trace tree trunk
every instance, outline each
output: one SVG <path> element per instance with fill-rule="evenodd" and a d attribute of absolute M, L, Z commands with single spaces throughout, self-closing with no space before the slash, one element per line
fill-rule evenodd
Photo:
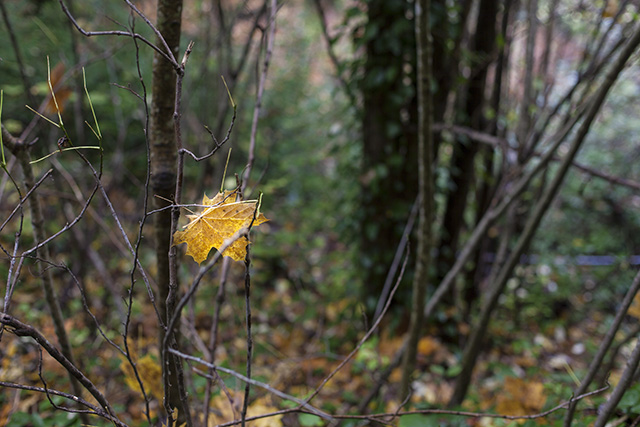
<path fill-rule="evenodd" d="M 161 55 L 156 52 L 154 54 L 152 77 L 152 98 L 150 122 L 151 187 L 153 191 L 154 205 L 156 209 L 165 208 L 171 203 L 166 200 L 173 200 L 176 182 L 177 150 L 173 117 L 175 105 L 176 89 L 176 71 L 173 65 Z M 157 284 L 159 289 L 160 311 L 165 326 L 172 313 L 167 313 L 166 299 L 169 293 L 170 275 L 168 256 L 171 238 L 171 209 L 164 209 L 154 215 L 154 226 L 157 266 Z M 174 58 L 178 58 L 181 28 L 182 1 L 159 0 L 157 8 L 157 22 L 156 27 L 162 35 Z M 178 392 L 176 371 L 171 364 L 163 365 L 163 373 L 168 389 L 169 401 L 164 404 L 172 409 L 178 407 L 179 425 L 185 412 L 182 407 Z M 159 337 L 161 346 L 166 332 L 161 326 Z M 162 50 L 166 49 L 160 39 L 155 42 Z"/>
<path fill-rule="evenodd" d="M 436 263 L 439 281 L 443 278 L 453 265 L 458 248 L 460 235 L 465 227 L 464 214 L 467 208 L 468 194 L 476 178 L 475 169 L 475 161 L 479 145 L 475 142 L 466 138 L 456 141 L 450 168 L 452 177 L 443 220 L 443 231 L 441 235 L 437 262 Z M 485 124 L 482 110 L 485 104 L 485 86 L 490 54 L 494 49 L 496 41 L 496 20 L 498 0 L 481 0 L 478 15 L 473 47 L 473 53 L 481 59 L 468 84 L 468 89 L 464 107 L 464 119 L 469 126 L 478 130 L 484 130 Z"/>

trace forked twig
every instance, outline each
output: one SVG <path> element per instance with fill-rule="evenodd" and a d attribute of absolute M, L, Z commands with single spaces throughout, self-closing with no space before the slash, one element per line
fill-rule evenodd
<path fill-rule="evenodd" d="M 99 407 L 94 405 L 79 397 L 68 393 L 52 389 L 47 389 L 40 387 L 8 382 L 4 381 L 0 381 L 0 387 L 10 388 L 41 393 L 46 393 L 64 398 L 80 404 L 90 409 L 90 413 L 104 418 L 112 422 L 119 427 L 129 427 L 127 425 Z"/>
<path fill-rule="evenodd" d="M 179 65 L 169 49 L 169 55 L 164 51 L 140 34 L 127 31 L 118 30 L 98 31 L 87 31 L 80 26 L 65 4 L 63 0 L 59 0 L 62 10 L 73 25 L 80 33 L 87 37 L 98 36 L 121 36 L 130 37 L 141 41 L 150 47 L 166 59 L 177 69 Z M 137 13 L 140 15 L 156 34 L 166 47 L 166 42 L 151 23 L 136 9 L 132 8 Z"/>

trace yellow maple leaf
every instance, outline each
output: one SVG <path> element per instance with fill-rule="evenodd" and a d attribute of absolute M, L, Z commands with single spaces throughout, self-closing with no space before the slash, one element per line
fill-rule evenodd
<path fill-rule="evenodd" d="M 211 199 L 204 195 L 202 203 L 206 207 L 201 213 L 187 216 L 191 222 L 186 225 L 184 231 L 176 231 L 173 236 L 175 245 L 187 242 L 187 249 L 186 254 L 191 256 L 199 264 L 205 260 L 212 248 L 221 249 L 226 239 L 232 238 L 234 234 L 244 227 L 248 227 L 252 220 L 256 209 L 257 200 L 235 202 L 235 191 L 224 191 Z M 222 255 L 228 256 L 237 261 L 243 260 L 246 255 L 246 247 L 251 242 L 244 236 L 238 239 L 225 249 Z M 252 224 L 255 226 L 267 221 L 264 215 L 260 213 Z"/>

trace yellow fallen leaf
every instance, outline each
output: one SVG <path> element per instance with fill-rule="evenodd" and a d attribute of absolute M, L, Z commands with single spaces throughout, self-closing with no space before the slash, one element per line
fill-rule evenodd
<path fill-rule="evenodd" d="M 211 406 L 214 410 L 209 416 L 208 425 L 212 426 L 232 421 L 240 418 L 240 414 L 243 400 L 243 393 L 228 390 L 228 394 L 222 393 L 212 398 Z M 247 411 L 247 418 L 278 412 L 278 408 L 271 405 L 266 397 L 262 397 L 257 399 L 248 406 Z M 282 427 L 283 414 L 277 414 L 272 416 L 258 419 L 246 423 L 250 427 Z"/>
<path fill-rule="evenodd" d="M 157 400 L 162 401 L 163 395 L 163 390 L 161 366 L 154 358 L 149 355 L 145 355 L 136 362 L 138 373 L 147 393 L 151 393 Z M 140 387 L 138 381 L 135 376 L 133 369 L 128 361 L 123 359 L 121 363 L 120 368 L 125 375 L 125 382 L 130 389 L 137 391 L 141 393 Z"/>
<path fill-rule="evenodd" d="M 618 0 L 609 0 L 606 4 L 605 10 L 603 11 L 602 12 L 602 16 L 606 18 L 611 18 L 615 16 L 618 12 L 619 8 L 619 5 Z"/>
<path fill-rule="evenodd" d="M 631 305 L 628 310 L 627 314 L 637 319 L 640 319 L 640 292 L 638 293 L 637 293 Z"/>
<path fill-rule="evenodd" d="M 528 381 L 518 378 L 507 377 L 505 380 L 502 392 L 498 396 L 496 400 L 496 408 L 497 412 L 503 415 L 522 415 L 533 414 L 541 411 L 546 401 L 546 397 L 543 384 L 536 381 Z M 518 424 L 524 423 L 527 420 L 517 420 Z"/>
<path fill-rule="evenodd" d="M 427 336 L 422 338 L 419 340 L 417 349 L 419 354 L 422 356 L 427 357 L 431 355 L 441 347 L 441 346 L 438 340 L 432 337 Z"/>
<path fill-rule="evenodd" d="M 277 408 L 269 404 L 266 397 L 258 398 L 258 399 L 249 406 L 247 412 L 247 417 L 257 416 L 277 412 Z M 261 418 L 251 422 L 247 425 L 254 427 L 280 427 L 283 425 L 282 421 L 283 415 L 279 414 L 269 417 Z"/>
<path fill-rule="evenodd" d="M 187 254 L 200 264 L 205 260 L 212 248 L 221 249 L 226 239 L 233 237 L 236 232 L 250 224 L 256 210 L 257 200 L 235 202 L 235 191 L 226 191 L 218 194 L 211 199 L 204 195 L 202 205 L 207 206 L 201 213 L 187 216 L 191 222 L 186 225 L 184 231 L 175 231 L 174 236 L 174 245 L 187 243 Z M 243 260 L 246 255 L 246 247 L 251 242 L 244 236 L 238 239 L 223 251 L 222 256 L 228 256 L 237 261 Z M 252 224 L 255 226 L 267 221 L 264 215 L 260 213 Z"/>

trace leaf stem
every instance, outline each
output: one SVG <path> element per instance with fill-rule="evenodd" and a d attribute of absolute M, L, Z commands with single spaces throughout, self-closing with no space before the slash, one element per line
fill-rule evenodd
<path fill-rule="evenodd" d="M 224 184 L 226 176 L 228 164 L 229 164 L 232 147 L 230 147 L 228 153 L 222 178 L 220 189 L 220 193 L 223 193 L 224 191 Z M 231 98 L 231 102 L 233 103 L 233 101 Z M 226 82 L 225 85 L 226 87 Z"/>

